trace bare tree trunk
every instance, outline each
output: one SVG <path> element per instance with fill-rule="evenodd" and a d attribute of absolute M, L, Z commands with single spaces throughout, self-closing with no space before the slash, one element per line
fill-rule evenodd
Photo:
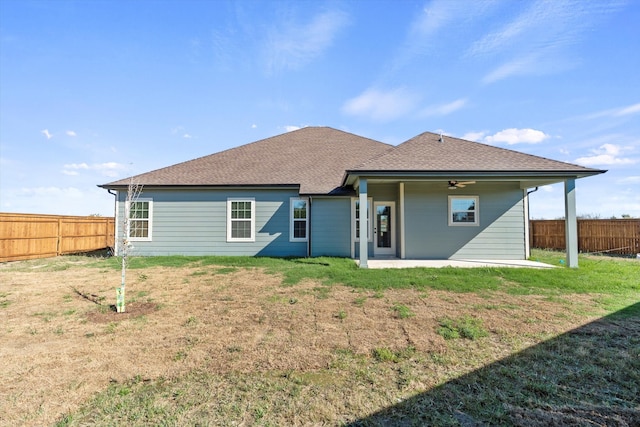
<path fill-rule="evenodd" d="M 126 277 L 126 271 L 128 264 L 130 252 L 132 248 L 130 241 L 131 232 L 130 229 L 130 224 L 132 209 L 132 204 L 134 207 L 133 211 L 135 220 L 136 213 L 135 204 L 142 192 L 143 186 L 135 183 L 131 177 L 128 188 L 123 217 L 120 243 L 120 253 L 122 258 L 121 279 L 121 283 L 120 287 L 116 289 L 117 298 L 116 299 L 116 311 L 119 313 L 125 312 L 125 299 Z"/>

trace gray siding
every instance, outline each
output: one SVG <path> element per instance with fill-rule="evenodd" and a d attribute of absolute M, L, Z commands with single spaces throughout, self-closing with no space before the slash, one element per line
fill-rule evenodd
<path fill-rule="evenodd" d="M 152 241 L 136 241 L 132 243 L 134 247 L 132 254 L 144 256 L 161 255 L 249 255 L 272 256 L 306 256 L 307 242 L 289 242 L 290 220 L 289 198 L 299 195 L 293 190 L 236 190 L 232 191 L 212 190 L 183 190 L 179 191 L 159 190 L 143 191 L 140 198 L 153 198 Z M 241 197 L 254 198 L 256 203 L 255 214 L 255 224 L 256 242 L 227 242 L 227 201 L 228 197 Z M 119 217 L 123 215 L 125 203 L 119 203 Z M 127 193 L 119 192 L 120 201 L 124 201 Z"/>
<path fill-rule="evenodd" d="M 350 257 L 351 225 L 351 198 L 313 198 L 312 205 L 311 228 L 311 234 L 312 256 L 329 256 Z"/>
<path fill-rule="evenodd" d="M 460 259 L 464 258 L 475 259 L 525 259 L 524 213 L 523 192 L 515 183 L 480 183 L 453 191 L 427 183 L 406 183 L 405 188 L 405 227 L 405 240 L 406 258 L 441 259 Z M 465 196 L 479 196 L 479 226 L 448 226 L 448 195 Z"/>
<path fill-rule="evenodd" d="M 398 202 L 399 183 L 392 183 L 378 184 L 370 183 L 369 186 L 368 196 L 374 198 L 374 202 L 379 201 L 393 201 Z"/>
<path fill-rule="evenodd" d="M 290 198 L 299 196 L 294 190 L 151 190 L 143 193 L 140 197 L 153 199 L 153 241 L 134 241 L 132 254 L 144 256 L 157 255 L 226 255 L 307 256 L 307 242 L 289 242 Z M 406 182 L 405 187 L 405 258 L 438 259 L 458 258 L 491 259 L 525 259 L 525 216 L 522 190 L 514 183 L 480 183 L 453 191 L 448 190 L 439 183 Z M 312 200 L 310 233 L 313 256 L 351 256 L 352 223 L 351 212 L 351 198 L 317 197 Z M 256 242 L 227 242 L 227 217 L 226 204 L 229 197 L 255 198 L 256 204 Z M 448 226 L 448 195 L 479 196 L 479 226 Z M 396 201 L 396 249 L 399 254 L 401 242 L 398 221 L 400 210 L 398 194 L 398 183 L 371 185 L 369 193 L 375 201 Z M 127 193 L 119 192 L 119 201 L 124 202 Z M 119 203 L 119 218 L 123 215 L 124 203 Z M 369 243 L 369 255 L 373 256 L 373 247 Z M 357 243 L 354 249 L 357 258 L 359 247 Z"/>
<path fill-rule="evenodd" d="M 400 242 L 399 213 L 400 215 L 399 198 L 399 183 L 386 183 L 382 184 L 378 183 L 370 183 L 368 186 L 368 197 L 373 198 L 373 203 L 380 202 L 395 202 L 396 211 L 394 224 L 396 236 L 396 255 L 399 254 Z M 372 241 L 367 244 L 369 257 L 374 257 L 374 248 L 375 242 Z M 358 259 L 360 251 L 360 246 L 359 242 L 354 242 L 354 257 Z M 370 220 L 375 222 L 375 212 L 372 205 L 372 212 L 373 216 Z"/>

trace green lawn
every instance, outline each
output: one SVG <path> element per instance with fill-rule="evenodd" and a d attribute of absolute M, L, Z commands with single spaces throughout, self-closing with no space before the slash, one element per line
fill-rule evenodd
<path fill-rule="evenodd" d="M 359 269 L 351 259 L 325 257 L 309 258 L 225 257 L 189 257 L 179 256 L 157 257 L 134 257 L 130 263 L 130 269 L 142 269 L 155 266 L 170 267 L 220 265 L 245 268 L 254 267 L 263 268 L 270 272 L 284 275 L 283 284 L 294 285 L 305 279 L 316 279 L 327 285 L 340 284 L 356 288 L 379 291 L 387 289 L 435 289 L 456 292 L 480 292 L 488 290 L 503 290 L 512 294 L 532 294 L 559 295 L 577 293 L 598 294 L 605 309 L 611 311 L 625 307 L 640 290 L 640 261 L 633 259 L 591 256 L 579 256 L 579 268 L 573 269 L 564 267 L 564 253 L 551 251 L 533 250 L 531 259 L 559 267 L 554 269 L 499 268 L 444 268 L 372 269 Z M 120 268 L 119 258 L 112 258 L 106 261 L 112 268 Z M 104 267 L 104 261 L 95 265 Z"/>

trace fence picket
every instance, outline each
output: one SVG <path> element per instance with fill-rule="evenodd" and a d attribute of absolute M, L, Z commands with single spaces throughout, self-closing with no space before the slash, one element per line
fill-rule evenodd
<path fill-rule="evenodd" d="M 50 257 L 66 254 L 92 251 L 114 246 L 115 240 L 115 221 L 113 217 L 92 217 L 26 214 L 0 213 L 0 262 Z"/>
<path fill-rule="evenodd" d="M 640 219 L 610 219 L 606 220 L 594 219 L 577 219 L 578 239 L 578 248 L 580 252 L 598 253 L 597 252 L 625 255 L 634 255 L 640 253 Z M 530 246 L 533 248 L 565 250 L 565 231 L 564 220 L 530 220 Z"/>

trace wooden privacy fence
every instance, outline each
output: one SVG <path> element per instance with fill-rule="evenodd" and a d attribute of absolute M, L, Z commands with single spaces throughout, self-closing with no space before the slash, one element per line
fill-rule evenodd
<path fill-rule="evenodd" d="M 59 255 L 92 251 L 114 246 L 115 222 L 113 217 L 92 217 L 25 214 L 0 213 L 0 262 L 51 257 Z"/>
<path fill-rule="evenodd" d="M 577 219 L 578 248 L 579 252 L 599 253 L 597 252 L 626 255 L 634 255 L 640 253 L 640 219 Z M 565 220 L 530 220 L 530 246 L 534 248 L 565 250 Z"/>

